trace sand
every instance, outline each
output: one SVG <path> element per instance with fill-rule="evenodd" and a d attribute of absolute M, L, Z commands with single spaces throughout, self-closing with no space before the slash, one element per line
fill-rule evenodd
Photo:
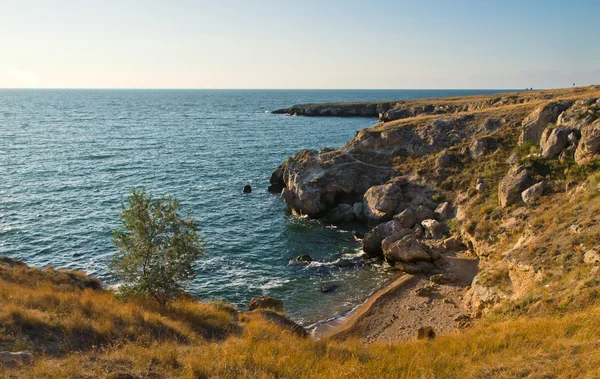
<path fill-rule="evenodd" d="M 463 305 L 463 298 L 477 272 L 477 260 L 465 253 L 447 257 L 449 262 L 448 271 L 457 275 L 459 280 L 451 284 L 433 284 L 426 275 L 404 275 L 373 295 L 359 307 L 348 314 L 318 326 L 312 333 L 314 339 L 329 338 L 339 339 L 357 338 L 369 343 L 377 342 L 390 343 L 406 340 L 415 339 L 419 328 L 431 326 L 437 335 L 451 333 L 464 327 L 468 320 L 464 321 L 467 311 Z"/>

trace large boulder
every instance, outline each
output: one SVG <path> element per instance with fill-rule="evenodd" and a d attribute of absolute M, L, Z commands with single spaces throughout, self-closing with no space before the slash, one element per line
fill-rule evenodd
<path fill-rule="evenodd" d="M 397 241 L 409 235 L 413 235 L 414 231 L 408 228 L 404 228 L 385 238 L 381 243 L 381 247 L 383 251 L 384 251 L 388 250 L 391 245 Z"/>
<path fill-rule="evenodd" d="M 411 208 L 407 208 L 398 214 L 394 216 L 393 215 L 393 219 L 399 221 L 403 228 L 412 228 L 415 224 L 417 222 L 416 217 L 414 212 Z"/>
<path fill-rule="evenodd" d="M 386 238 L 399 231 L 403 229 L 401 223 L 395 220 L 392 220 L 385 223 L 380 224 L 367 233 L 365 235 L 363 241 L 363 251 L 368 255 L 372 257 L 381 257 L 383 254 L 382 245 L 382 241 Z"/>
<path fill-rule="evenodd" d="M 403 198 L 402 188 L 401 185 L 405 183 L 402 179 L 397 179 L 382 185 L 374 186 L 368 189 L 364 195 L 363 200 L 363 208 L 364 216 L 370 221 L 378 221 L 389 220 L 393 215 L 396 208 Z"/>
<path fill-rule="evenodd" d="M 452 218 L 453 212 L 452 206 L 447 202 L 443 202 L 438 205 L 434 212 L 434 214 L 435 218 L 439 221 L 444 221 L 444 220 Z"/>
<path fill-rule="evenodd" d="M 506 175 L 500 182 L 498 190 L 498 193 L 500 204 L 503 208 L 516 203 L 521 199 L 521 193 L 533 184 L 532 174 L 530 170 L 521 165 L 520 166 L 516 166 L 510 169 Z"/>
<path fill-rule="evenodd" d="M 581 130 L 581 138 L 575 152 L 575 159 L 578 164 L 584 164 L 589 162 L 595 158 L 600 152 L 600 119 L 598 119 Z"/>
<path fill-rule="evenodd" d="M 528 188 L 521 193 L 522 200 L 526 203 L 534 202 L 540 199 L 544 194 L 548 187 L 548 183 L 546 181 L 542 181 Z"/>
<path fill-rule="evenodd" d="M 554 158 L 558 157 L 563 150 L 567 147 L 568 143 L 568 137 L 572 130 L 564 127 L 558 127 L 556 128 L 547 128 L 543 131 L 542 136 L 540 142 L 541 152 L 544 157 L 549 158 Z"/>
<path fill-rule="evenodd" d="M 430 255 L 426 252 L 418 241 L 411 235 L 409 235 L 389 245 L 387 249 L 384 252 L 384 256 L 387 262 L 393 263 L 398 262 L 412 263 L 423 260 L 431 260 Z"/>
<path fill-rule="evenodd" d="M 551 102 L 545 105 L 540 106 L 523 120 L 522 125 L 522 130 L 519 141 L 519 144 L 530 142 L 537 145 L 540 141 L 544 129 L 551 123 L 556 122 L 559 115 L 573 104 L 574 101 L 566 100 L 555 102 Z"/>

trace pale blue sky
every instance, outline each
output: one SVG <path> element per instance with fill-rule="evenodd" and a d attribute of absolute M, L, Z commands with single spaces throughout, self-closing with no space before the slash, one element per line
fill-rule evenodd
<path fill-rule="evenodd" d="M 456 88 L 547 88 L 600 83 L 600 1 L 490 1 L 376 1 L 328 0 L 279 1 L 103 0 L 0 0 L 0 87 L 91 88 Z"/>

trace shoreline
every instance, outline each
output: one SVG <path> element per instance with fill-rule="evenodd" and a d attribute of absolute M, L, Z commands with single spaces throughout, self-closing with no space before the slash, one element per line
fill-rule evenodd
<path fill-rule="evenodd" d="M 309 333 L 313 339 L 318 340 L 325 338 L 330 338 L 342 332 L 351 328 L 361 316 L 371 310 L 376 301 L 383 296 L 398 289 L 402 285 L 406 284 L 408 280 L 415 276 L 404 273 L 403 275 L 380 288 L 370 295 L 360 304 L 343 313 L 331 317 L 331 318 L 316 322 L 308 327 Z"/>
<path fill-rule="evenodd" d="M 467 252 L 447 256 L 448 263 L 447 272 L 457 276 L 455 281 L 442 284 L 432 282 L 426 274 L 404 274 L 376 291 L 361 304 L 343 314 L 315 324 L 308 330 L 311 337 L 316 341 L 325 338 L 338 339 L 356 338 L 368 343 L 376 342 L 391 343 L 399 341 L 416 339 L 420 328 L 431 327 L 437 334 L 446 334 L 457 331 L 470 321 L 469 313 L 463 300 L 478 270 L 478 259 Z"/>

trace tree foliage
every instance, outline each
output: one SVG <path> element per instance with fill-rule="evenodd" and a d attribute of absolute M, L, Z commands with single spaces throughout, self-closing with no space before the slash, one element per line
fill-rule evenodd
<path fill-rule="evenodd" d="M 191 280 L 195 278 L 194 262 L 205 252 L 204 242 L 198 233 L 198 223 L 188 215 L 183 218 L 179 213 L 180 202 L 170 196 L 153 199 L 146 191 L 133 189 L 129 196 L 127 205 L 123 204 L 120 214 L 122 223 L 121 228 L 114 231 L 113 241 L 119 250 L 111 265 L 112 272 L 122 281 L 122 290 L 127 293 L 147 294 L 162 305 L 183 292 Z"/>

